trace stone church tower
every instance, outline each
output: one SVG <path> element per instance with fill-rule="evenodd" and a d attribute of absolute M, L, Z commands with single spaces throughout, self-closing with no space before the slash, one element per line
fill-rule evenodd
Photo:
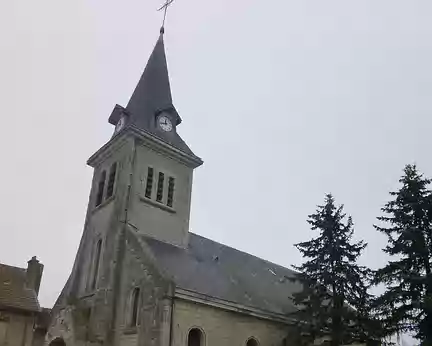
<path fill-rule="evenodd" d="M 185 143 L 176 131 L 182 120 L 172 101 L 162 30 L 142 76 L 126 107 L 116 105 L 108 121 L 115 126 L 113 137 L 87 160 L 94 172 L 84 230 L 71 274 L 53 309 L 50 327 L 46 336 L 46 345 L 126 345 L 171 346 L 178 345 L 201 346 L 214 344 L 255 346 L 259 344 L 282 345 L 289 321 L 285 314 L 293 309 L 288 297 L 293 288 L 288 278 L 293 273 L 289 270 L 189 232 L 189 225 L 193 171 L 203 163 Z"/>

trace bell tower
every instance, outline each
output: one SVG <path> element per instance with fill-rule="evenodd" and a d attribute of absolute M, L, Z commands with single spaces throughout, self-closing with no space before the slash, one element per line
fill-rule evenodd
<path fill-rule="evenodd" d="M 126 107 L 115 105 L 108 122 L 116 127 L 110 140 L 88 159 L 88 163 L 94 170 L 84 230 L 71 274 L 54 308 L 55 321 L 63 321 L 50 327 L 50 334 L 53 338 L 62 336 L 70 340 L 86 338 L 101 345 L 115 345 L 114 340 L 123 320 L 120 316 L 124 309 L 125 285 L 137 285 L 135 281 L 130 281 L 136 271 L 124 271 L 127 259 L 137 255 L 144 248 L 146 237 L 184 248 L 188 247 L 192 182 L 194 169 L 203 163 L 184 142 L 177 131 L 181 119 L 172 101 L 164 44 L 163 29 L 159 37 L 142 75 Z M 142 280 L 143 272 L 139 270 L 134 280 Z"/>
<path fill-rule="evenodd" d="M 96 169 L 91 199 L 95 207 L 99 208 L 101 197 L 108 188 L 111 193 L 114 183 L 109 180 L 112 175 L 112 166 L 118 164 L 116 182 L 118 189 L 117 198 L 123 199 L 120 204 L 118 221 L 123 222 L 140 234 L 181 247 L 187 247 L 188 237 L 193 170 L 204 162 L 192 152 L 176 131 L 182 120 L 173 104 L 164 45 L 164 34 L 162 30 L 142 75 L 126 107 L 116 105 L 109 118 L 109 123 L 115 126 L 114 133 L 110 141 L 99 150 L 88 160 L 88 164 Z"/>

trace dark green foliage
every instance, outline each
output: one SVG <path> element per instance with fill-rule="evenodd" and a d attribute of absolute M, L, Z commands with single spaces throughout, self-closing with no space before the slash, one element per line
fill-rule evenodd
<path fill-rule="evenodd" d="M 351 217 L 346 218 L 342 206 L 336 207 L 332 196 L 327 194 L 324 206 L 319 206 L 316 212 L 310 216 L 308 221 L 312 229 L 319 232 L 318 237 L 295 245 L 306 260 L 301 266 L 293 267 L 300 272 L 296 278 L 303 284 L 303 290 L 293 296 L 293 300 L 299 310 L 292 315 L 297 321 L 295 330 L 301 335 L 301 339 L 306 343 L 325 337 L 330 339 L 329 344 L 334 345 L 348 345 L 354 343 L 373 343 L 376 339 L 374 333 L 378 334 L 379 324 L 370 317 L 370 309 L 371 297 L 368 292 L 368 286 L 370 279 L 370 270 L 356 263 L 366 245 L 363 241 L 357 242 L 352 242 L 353 230 L 353 223 Z"/>
<path fill-rule="evenodd" d="M 394 198 L 382 208 L 384 215 L 377 219 L 383 223 L 374 227 L 379 231 L 387 235 L 389 244 L 382 250 L 394 258 L 386 266 L 376 272 L 376 283 L 383 283 L 386 287 L 385 293 L 376 300 L 386 325 L 388 333 L 401 332 L 412 332 L 423 345 L 432 345 L 432 274 L 431 270 L 432 248 L 432 224 L 431 193 L 428 187 L 431 181 L 423 177 L 418 171 L 415 165 L 407 165 L 400 180 L 402 186 L 399 191 L 389 193 Z"/>

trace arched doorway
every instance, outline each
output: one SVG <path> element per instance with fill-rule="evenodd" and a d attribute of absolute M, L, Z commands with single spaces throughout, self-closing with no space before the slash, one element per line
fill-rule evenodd
<path fill-rule="evenodd" d="M 62 338 L 58 338 L 54 339 L 54 340 L 50 342 L 49 346 L 66 346 L 66 344 Z"/>
<path fill-rule="evenodd" d="M 247 341 L 246 346 L 257 346 L 259 345 L 257 340 L 256 339 L 252 337 L 253 338 L 249 338 Z"/>
<path fill-rule="evenodd" d="M 202 331 L 201 330 L 197 328 L 194 328 L 190 330 L 188 336 L 188 346 L 204 346 L 204 336 Z"/>

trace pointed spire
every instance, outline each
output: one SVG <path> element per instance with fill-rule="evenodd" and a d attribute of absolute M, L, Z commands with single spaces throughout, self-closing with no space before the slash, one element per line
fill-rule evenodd
<path fill-rule="evenodd" d="M 177 125 L 181 120 L 173 106 L 167 64 L 163 38 L 164 30 L 163 26 L 160 31 L 160 36 L 149 59 L 144 71 L 126 108 L 131 117 L 133 122 L 138 123 L 145 128 L 149 126 L 157 113 L 164 110 L 171 109 L 175 112 Z"/>
<path fill-rule="evenodd" d="M 176 127 L 181 123 L 181 119 L 173 104 L 172 99 L 168 71 L 163 38 L 164 31 L 164 27 L 162 26 L 159 37 L 142 75 L 126 107 L 126 109 L 119 105 L 115 106 L 108 120 L 110 124 L 115 125 L 118 129 L 127 128 L 133 128 L 144 131 L 156 137 L 189 155 L 195 156 L 193 153 L 177 132 Z M 162 115 L 169 117 L 174 126 L 171 131 L 165 131 L 157 124 L 157 118 Z M 113 137 L 114 139 L 118 130 L 115 130 Z"/>

